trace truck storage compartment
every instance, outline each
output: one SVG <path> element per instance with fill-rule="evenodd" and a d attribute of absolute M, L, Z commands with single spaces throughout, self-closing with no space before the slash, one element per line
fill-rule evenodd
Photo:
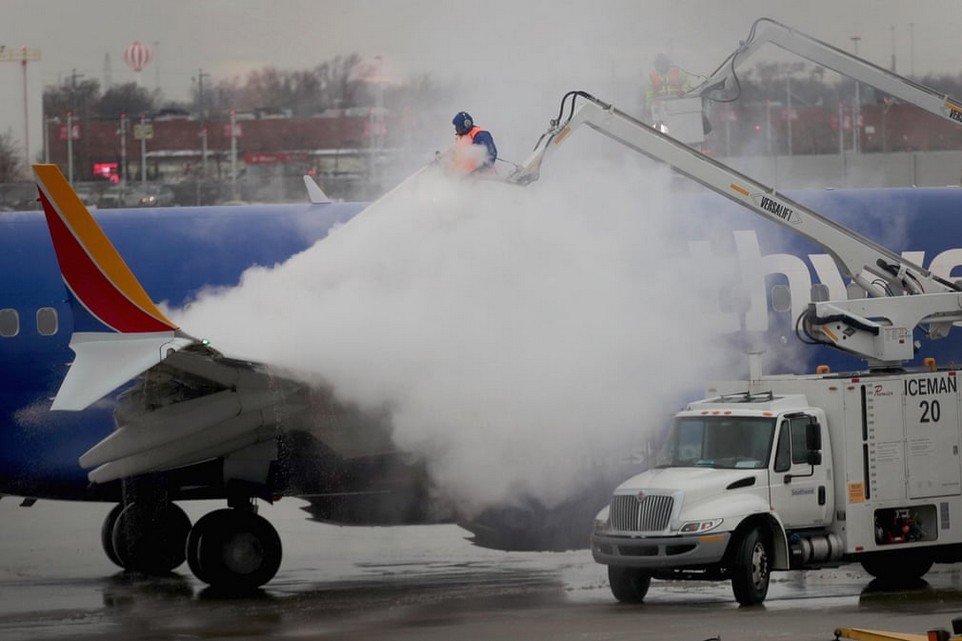
<path fill-rule="evenodd" d="M 936 509 L 935 505 L 915 506 L 877 509 L 874 514 L 875 536 L 876 543 L 880 545 L 897 544 L 937 540 L 938 536 Z"/>

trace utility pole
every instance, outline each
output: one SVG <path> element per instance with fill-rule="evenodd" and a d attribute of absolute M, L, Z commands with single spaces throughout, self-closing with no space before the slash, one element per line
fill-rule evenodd
<path fill-rule="evenodd" d="M 146 116 L 142 113 L 140 117 L 140 121 L 141 135 L 140 139 L 141 143 L 141 186 L 145 188 L 146 184 L 147 163 L 146 160 L 146 141 L 148 134 L 148 129 L 146 125 Z"/>
<path fill-rule="evenodd" d="M 46 115 L 44 117 L 44 129 L 43 133 L 44 149 L 44 163 L 48 164 L 50 161 L 49 142 L 50 138 L 49 127 L 52 124 L 60 124 L 60 117 L 50 117 Z"/>
<path fill-rule="evenodd" d="M 202 142 L 202 155 L 201 176 L 205 181 L 207 177 L 208 151 L 208 130 L 206 126 L 203 126 L 199 135 Z"/>
<path fill-rule="evenodd" d="M 121 158 L 120 179 L 121 205 L 125 205 L 126 191 L 127 166 L 126 133 L 127 119 L 126 114 L 121 114 L 120 123 L 120 128 L 119 132 L 121 140 Z"/>
<path fill-rule="evenodd" d="M 76 111 L 77 107 L 76 100 L 77 84 L 77 80 L 84 77 L 84 74 L 78 74 L 75 69 L 73 69 L 70 77 L 71 107 L 71 111 Z"/>
<path fill-rule="evenodd" d="M 41 50 L 37 48 L 22 47 L 18 48 L 9 48 L 0 44 L 0 62 L 9 62 L 20 63 L 22 70 L 23 107 L 24 129 L 24 148 L 25 170 L 28 170 L 31 164 L 30 159 L 29 130 L 28 83 L 27 63 L 41 60 Z"/>
<path fill-rule="evenodd" d="M 74 118 L 74 114 L 77 113 L 77 84 L 78 79 L 83 77 L 83 74 L 78 74 L 73 68 L 70 78 L 70 111 L 68 114 L 68 129 L 67 127 L 68 153 L 69 181 L 73 185 L 73 163 L 74 159 L 73 152 L 73 127 L 72 122 Z M 78 114 L 77 118 L 80 120 L 83 114 Z M 86 114 L 86 107 L 82 113 Z"/>
<path fill-rule="evenodd" d="M 155 79 L 155 90 L 159 95 L 160 89 L 160 80 L 159 61 L 160 57 L 159 55 L 160 41 L 154 41 L 154 57 Z"/>
<path fill-rule="evenodd" d="M 853 121 L 852 125 L 853 135 L 853 154 L 858 154 L 860 149 L 860 120 L 861 115 L 860 92 L 860 84 L 856 79 L 855 84 L 855 103 L 853 111 Z M 858 35 L 854 35 L 850 37 L 854 44 L 854 55 L 858 57 L 858 44 L 862 37 Z"/>
<path fill-rule="evenodd" d="M 67 141 L 68 169 L 68 180 L 72 186 L 73 183 L 74 176 L 73 167 L 73 149 L 72 145 L 73 135 L 73 113 L 68 111 L 67 116 L 67 133 L 66 131 Z"/>
<path fill-rule="evenodd" d="M 196 190 L 196 205 L 201 205 L 201 193 L 202 185 L 207 185 L 208 145 L 208 127 L 203 126 L 199 135 L 202 142 L 202 163 L 200 173 L 195 180 Z"/>
<path fill-rule="evenodd" d="M 43 130 L 43 153 L 44 163 L 47 164 L 49 163 L 49 153 L 48 130 L 49 120 L 48 116 L 44 113 Z"/>
<path fill-rule="evenodd" d="M 230 156 L 231 180 L 232 200 L 239 200 L 237 181 L 237 138 L 236 115 L 235 110 L 230 110 Z"/>
<path fill-rule="evenodd" d="M 891 38 L 891 68 L 890 70 L 894 73 L 896 73 L 896 56 L 895 33 L 895 25 L 890 26 Z"/>
<path fill-rule="evenodd" d="M 210 78 L 210 74 L 206 73 L 201 69 L 199 69 L 197 78 L 198 86 L 198 114 L 200 117 L 202 122 L 206 122 L 206 108 L 204 96 L 204 82 L 205 78 Z"/>

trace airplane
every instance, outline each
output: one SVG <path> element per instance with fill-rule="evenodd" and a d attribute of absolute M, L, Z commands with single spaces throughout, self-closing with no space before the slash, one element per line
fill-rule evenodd
<path fill-rule="evenodd" d="M 25 506 L 38 499 L 115 502 L 100 531 L 106 556 L 123 569 L 155 574 L 169 573 L 185 561 L 197 578 L 218 589 L 249 590 L 266 584 L 279 569 L 283 545 L 274 527 L 256 513 L 256 502 L 290 495 L 305 499 L 312 519 L 342 524 L 373 525 L 456 522 L 473 534 L 475 544 L 509 550 L 553 550 L 586 547 L 593 514 L 627 473 L 623 468 L 603 470 L 597 479 L 585 479 L 584 492 L 550 509 L 533 496 L 471 516 L 431 502 L 431 481 L 425 463 L 391 443 L 389 413 L 382 408 L 362 408 L 339 399 L 332 384 L 307 383 L 293 372 L 227 355 L 176 325 L 161 309 L 183 307 L 206 287 L 234 287 L 247 267 L 275 265 L 319 242 L 365 210 L 363 203 L 333 203 L 314 191 L 311 204 L 88 211 L 55 165 L 35 165 L 42 212 L 0 212 L 0 422 L 0 495 L 24 497 Z M 692 254 L 708 260 L 735 260 L 745 276 L 747 305 L 721 314 L 734 334 L 750 331 L 776 346 L 793 332 L 794 319 L 813 282 L 837 289 L 842 280 L 830 258 L 812 245 L 710 193 L 679 201 L 679 209 L 704 219 L 703 237 L 691 240 Z M 792 197 L 881 242 L 891 228 L 898 230 L 896 251 L 911 252 L 914 260 L 950 279 L 962 268 L 962 240 L 954 240 L 962 189 L 868 189 L 796 192 Z M 785 361 L 784 366 L 810 368 L 826 362 L 839 372 L 859 367 L 843 354 L 813 346 L 802 363 Z M 218 498 L 227 504 L 191 523 L 177 501 Z M 957 360 L 960 339 L 951 337 L 925 344 L 922 356 Z M 776 286 L 792 290 L 791 306 L 776 302 Z M 644 465 L 643 454 L 626 464 Z"/>
<path fill-rule="evenodd" d="M 0 376 L 6 383 L 0 397 L 4 427 L 0 434 L 0 493 L 27 497 L 118 502 L 103 524 L 102 539 L 107 556 L 121 567 L 150 573 L 167 572 L 187 559 L 194 573 L 213 585 L 251 588 L 270 580 L 280 563 L 281 545 L 275 530 L 253 510 L 253 498 L 270 500 L 292 488 L 311 499 L 315 518 L 345 522 L 374 519 L 381 523 L 425 522 L 424 472 L 393 452 L 383 416 L 342 405 L 324 387 L 308 386 L 260 364 L 231 359 L 180 331 L 150 298 L 180 307 L 205 287 L 235 285 L 242 271 L 253 265 L 272 265 L 306 248 L 360 211 L 360 205 L 325 202 L 314 192 L 311 205 L 119 210 L 99 212 L 96 223 L 56 166 L 36 166 L 40 200 L 47 219 L 34 213 L 3 213 L 2 267 L 5 277 L 0 314 Z M 230 508 L 209 514 L 192 526 L 174 499 L 225 497 Z M 149 297 L 102 229 L 125 251 L 150 292 Z"/>

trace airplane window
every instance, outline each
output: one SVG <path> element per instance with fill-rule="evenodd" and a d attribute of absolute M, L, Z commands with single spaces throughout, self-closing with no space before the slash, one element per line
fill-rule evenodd
<path fill-rule="evenodd" d="M 45 307 L 37 310 L 36 318 L 37 324 L 37 329 L 39 334 L 45 336 L 50 336 L 56 334 L 58 330 L 58 317 L 55 308 Z"/>
<path fill-rule="evenodd" d="M 0 337 L 13 337 L 19 334 L 19 313 L 14 309 L 0 309 Z"/>

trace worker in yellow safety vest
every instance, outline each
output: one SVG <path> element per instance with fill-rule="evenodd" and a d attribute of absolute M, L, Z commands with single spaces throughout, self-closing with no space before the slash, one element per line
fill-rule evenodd
<path fill-rule="evenodd" d="M 659 52 L 654 61 L 654 67 L 649 74 L 649 80 L 646 92 L 645 108 L 646 114 L 650 121 L 652 101 L 661 98 L 681 97 L 692 88 L 689 75 L 677 66 L 672 64 L 665 54 Z"/>

